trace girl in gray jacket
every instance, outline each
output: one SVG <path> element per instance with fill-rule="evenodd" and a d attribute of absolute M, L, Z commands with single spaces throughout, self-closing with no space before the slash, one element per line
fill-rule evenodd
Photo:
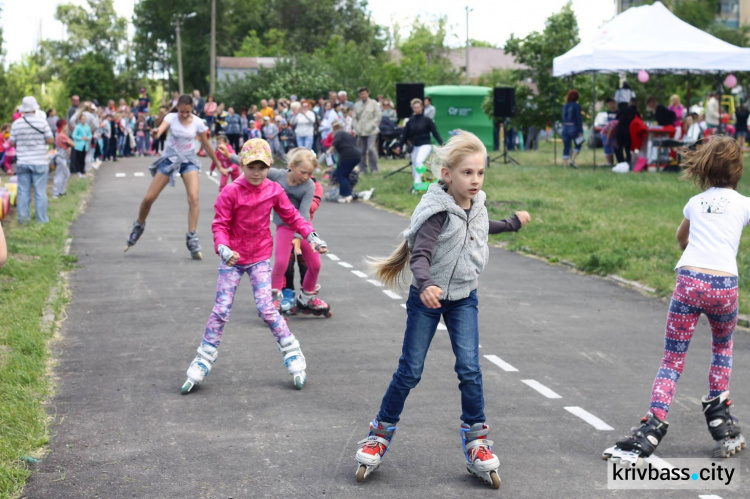
<path fill-rule="evenodd" d="M 505 220 L 495 221 L 489 219 L 485 204 L 485 193 L 481 190 L 485 171 L 486 148 L 476 136 L 466 131 L 452 137 L 445 146 L 436 149 L 437 162 L 432 165 L 433 172 L 442 182 L 430 186 L 413 213 L 410 226 L 404 233 L 405 240 L 390 257 L 374 261 L 377 275 L 387 285 L 392 286 L 401 278 L 408 262 L 413 275 L 407 305 L 407 322 L 402 352 L 397 369 L 382 401 L 379 413 L 371 423 L 368 437 L 360 442 L 360 448 L 356 455 L 359 466 L 356 477 L 359 482 L 378 467 L 391 442 L 408 394 L 420 381 L 426 355 L 440 320 L 443 316 L 456 358 L 455 369 L 458 376 L 462 403 L 462 423 L 460 428 L 468 470 L 495 488 L 501 486 L 498 474 L 499 460 L 491 451 L 492 442 L 486 439 L 490 428 L 485 422 L 482 375 L 479 363 L 478 301 L 477 296 L 478 277 L 488 260 L 488 234 L 518 230 L 530 220 L 529 213 L 522 211 Z"/>

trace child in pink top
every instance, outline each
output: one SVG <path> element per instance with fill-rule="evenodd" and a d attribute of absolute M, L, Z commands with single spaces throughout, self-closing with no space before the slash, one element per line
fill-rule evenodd
<path fill-rule="evenodd" d="M 219 186 L 219 192 L 221 192 L 227 184 L 230 176 L 233 182 L 237 180 L 241 173 L 238 165 L 233 164 L 228 158 L 220 154 L 216 156 L 219 158 L 219 163 L 224 170 L 220 171 L 221 174 Z M 227 138 L 224 134 L 217 137 L 217 146 L 225 145 L 230 154 L 235 154 L 235 152 L 229 143 Z"/>
<path fill-rule="evenodd" d="M 255 302 L 259 315 L 269 327 L 277 341 L 288 371 L 293 375 L 295 386 L 301 390 L 306 380 L 306 362 L 298 342 L 273 304 L 271 292 L 271 268 L 270 259 L 273 249 L 273 240 L 270 229 L 270 214 L 273 209 L 286 224 L 305 237 L 315 251 L 326 253 L 327 245 L 315 233 L 312 225 L 303 218 L 289 200 L 282 186 L 266 178 L 273 162 L 269 145 L 264 139 L 250 139 L 243 145 L 240 155 L 240 165 L 243 175 L 220 192 L 214 206 L 215 214 L 212 226 L 215 249 L 221 258 L 215 303 L 207 324 L 197 355 L 188 368 L 186 381 L 182 388 L 182 393 L 187 394 L 208 375 L 216 359 L 224 327 L 229 318 L 236 290 L 243 274 L 248 273 L 252 283 Z"/>

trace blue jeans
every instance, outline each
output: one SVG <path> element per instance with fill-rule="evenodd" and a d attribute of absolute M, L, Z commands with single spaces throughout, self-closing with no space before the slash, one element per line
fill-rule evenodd
<path fill-rule="evenodd" d="M 570 158 L 571 149 L 571 145 L 573 145 L 576 152 L 580 152 L 581 146 L 579 145 L 575 145 L 574 141 L 579 134 L 574 126 L 567 125 L 563 125 L 561 136 L 562 136 L 563 146 L 563 159 L 566 160 Z"/>
<path fill-rule="evenodd" d="M 358 159 L 348 159 L 344 160 L 339 160 L 335 173 L 339 183 L 339 195 L 342 197 L 346 197 L 352 195 L 352 189 L 349 177 L 353 169 L 359 164 L 360 160 Z"/>
<path fill-rule="evenodd" d="M 18 185 L 17 200 L 18 221 L 22 224 L 28 222 L 30 218 L 31 189 L 33 185 L 35 202 L 36 220 L 41 223 L 47 223 L 49 220 L 47 216 L 47 196 L 46 192 L 48 173 L 49 168 L 47 164 L 36 165 L 22 164 L 17 164 Z"/>
<path fill-rule="evenodd" d="M 421 378 L 426 355 L 442 314 L 456 359 L 454 368 L 458 376 L 462 408 L 461 420 L 469 425 L 485 422 L 482 376 L 479 360 L 478 302 L 477 291 L 473 290 L 467 298 L 453 301 L 441 301 L 441 307 L 437 309 L 429 309 L 422 303 L 417 289 L 411 285 L 407 305 L 407 322 L 401 357 L 396 371 L 382 401 L 380 411 L 377 417 L 379 421 L 397 423 L 410 390 L 416 387 Z"/>
<path fill-rule="evenodd" d="M 297 136 L 296 138 L 299 147 L 304 147 L 308 149 L 312 149 L 313 147 L 313 136 Z"/>

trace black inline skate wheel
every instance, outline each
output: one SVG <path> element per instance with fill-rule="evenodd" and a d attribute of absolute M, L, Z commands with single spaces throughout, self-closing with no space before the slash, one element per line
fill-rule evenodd
<path fill-rule="evenodd" d="M 357 483 L 361 483 L 364 479 L 365 474 L 366 470 L 367 469 L 365 465 L 360 465 L 356 473 L 356 479 Z"/>

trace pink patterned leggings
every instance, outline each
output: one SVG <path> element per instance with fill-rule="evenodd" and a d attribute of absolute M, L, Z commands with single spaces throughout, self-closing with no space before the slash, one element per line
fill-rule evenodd
<path fill-rule="evenodd" d="M 674 396 L 676 383 L 684 369 L 684 362 L 690 342 L 701 313 L 706 314 L 712 333 L 712 359 L 709 370 L 709 398 L 713 398 L 728 390 L 731 376 L 733 342 L 732 337 L 737 321 L 738 305 L 738 278 L 706 274 L 691 270 L 679 269 L 666 323 L 665 349 L 662 361 L 653 385 L 650 409 L 652 414 L 665 421 Z"/>
<path fill-rule="evenodd" d="M 214 307 L 207 323 L 204 335 L 204 341 L 218 347 L 220 343 L 224 327 L 230 316 L 235 293 L 243 273 L 247 272 L 251 280 L 255 302 L 259 315 L 269 327 L 277 341 L 281 340 L 291 334 L 285 321 L 273 305 L 271 293 L 271 267 L 269 259 L 258 263 L 247 265 L 237 265 L 229 267 L 222 261 L 220 266 Z"/>

